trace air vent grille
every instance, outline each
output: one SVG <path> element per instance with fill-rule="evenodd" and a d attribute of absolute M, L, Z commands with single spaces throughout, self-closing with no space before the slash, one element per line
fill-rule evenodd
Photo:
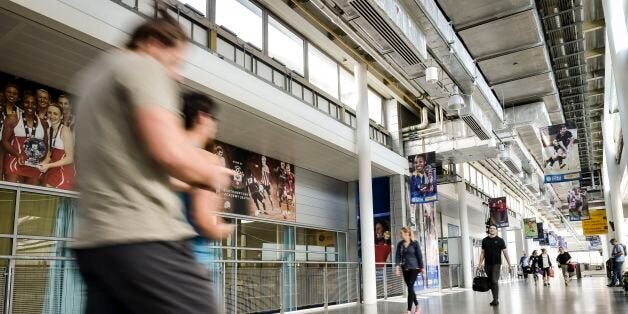
<path fill-rule="evenodd" d="M 375 8 L 374 9 L 368 0 L 358 0 L 350 2 L 350 3 L 360 14 L 383 38 L 387 40 L 390 46 L 410 65 L 420 64 L 420 59 L 395 31 L 391 27 L 382 17 Z"/>
<path fill-rule="evenodd" d="M 488 134 L 481 128 L 479 124 L 473 116 L 463 116 L 462 118 L 465 122 L 471 129 L 478 138 L 482 140 L 487 140 L 491 138 L 492 137 Z"/>

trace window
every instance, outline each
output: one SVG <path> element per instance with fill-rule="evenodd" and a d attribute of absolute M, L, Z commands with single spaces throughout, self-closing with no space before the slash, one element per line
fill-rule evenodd
<path fill-rule="evenodd" d="M 470 167 L 468 163 L 464 163 L 463 165 L 464 169 L 464 178 L 468 183 L 470 180 Z"/>
<path fill-rule="evenodd" d="M 25 235 L 55 237 L 67 238 L 71 237 L 72 227 L 72 222 L 75 200 L 49 195 L 22 192 L 20 199 L 20 207 L 18 221 L 19 221 L 17 230 L 19 235 Z"/>
<path fill-rule="evenodd" d="M 185 4 L 186 4 L 204 16 L 208 15 L 207 14 L 207 0 L 181 0 L 179 1 Z"/>
<path fill-rule="evenodd" d="M 371 89 L 370 90 L 369 88 L 368 93 L 369 118 L 374 121 L 378 124 L 382 125 L 382 97 Z"/>
<path fill-rule="evenodd" d="M 308 45 L 308 62 L 309 78 L 310 82 L 325 92 L 334 97 L 338 98 L 338 67 L 337 63 L 312 45 Z"/>
<path fill-rule="evenodd" d="M 472 185 L 476 185 L 476 171 L 474 167 L 470 167 L 469 175 L 470 177 L 470 182 Z"/>
<path fill-rule="evenodd" d="M 289 68 L 302 75 L 304 74 L 304 42 L 301 38 L 284 26 L 277 20 L 269 16 L 268 19 L 268 52 L 271 57 L 275 58 L 285 64 Z"/>
<path fill-rule="evenodd" d="M 355 110 L 357 109 L 356 97 L 355 88 L 354 76 L 348 71 L 340 66 L 340 101 L 351 108 Z"/>
<path fill-rule="evenodd" d="M 263 46 L 263 36 L 262 31 L 263 27 L 262 22 L 262 9 L 246 0 L 221 0 L 216 2 L 216 24 L 224 26 L 238 35 L 242 39 L 260 48 Z"/>
<path fill-rule="evenodd" d="M 0 234 L 13 234 L 14 212 L 16 192 L 8 190 L 0 190 Z"/>

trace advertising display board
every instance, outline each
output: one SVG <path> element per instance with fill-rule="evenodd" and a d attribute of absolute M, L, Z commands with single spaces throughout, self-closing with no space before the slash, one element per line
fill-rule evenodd
<path fill-rule="evenodd" d="M 509 227 L 508 211 L 506 201 L 506 197 L 500 197 L 496 198 L 489 198 L 488 202 L 489 206 L 490 216 L 491 223 L 496 225 L 498 229 L 499 228 Z"/>
<path fill-rule="evenodd" d="M 434 202 L 438 200 L 437 187 L 437 181 L 435 151 L 429 153 L 414 155 L 408 157 L 409 164 L 409 168 L 411 175 L 409 182 L 410 199 L 410 203 L 414 204 Z"/>
<path fill-rule="evenodd" d="M 524 231 L 525 237 L 530 239 L 539 237 L 538 236 L 538 232 L 537 227 L 536 218 L 525 218 L 523 221 Z"/>
<path fill-rule="evenodd" d="M 578 134 L 575 125 L 568 123 L 566 124 L 561 124 L 540 128 L 541 141 L 543 146 L 542 152 L 544 161 L 542 166 L 545 174 L 545 183 L 563 182 L 580 179 L 580 164 L 578 142 Z"/>
<path fill-rule="evenodd" d="M 590 236 L 606 234 L 608 233 L 607 213 L 605 208 L 601 208 L 603 209 L 598 209 L 590 210 L 590 219 L 583 221 L 582 224 L 583 234 L 586 236 Z"/>

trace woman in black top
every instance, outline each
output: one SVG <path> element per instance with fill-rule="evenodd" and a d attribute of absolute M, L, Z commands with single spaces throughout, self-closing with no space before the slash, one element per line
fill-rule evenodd
<path fill-rule="evenodd" d="M 553 266 L 551 262 L 551 258 L 544 247 L 541 254 L 538 259 L 538 264 L 539 266 L 543 271 L 544 286 L 550 286 L 550 270 Z"/>
<path fill-rule="evenodd" d="M 571 261 L 571 257 L 569 253 L 565 251 L 564 247 L 560 247 L 559 250 L 560 255 L 558 255 L 556 260 L 561 268 L 561 269 L 563 276 L 565 285 L 568 286 L 569 280 L 569 265 Z"/>
<path fill-rule="evenodd" d="M 415 313 L 419 314 L 418 302 L 413 287 L 419 273 L 424 273 L 424 265 L 422 255 L 418 241 L 414 240 L 412 231 L 407 227 L 402 227 L 400 233 L 402 240 L 397 244 L 395 261 L 396 269 L 396 275 L 400 276 L 403 270 L 403 277 L 408 289 L 407 309 L 409 314 L 411 313 L 413 303 L 416 306 Z"/>
<path fill-rule="evenodd" d="M 539 261 L 538 263 L 539 258 L 537 250 L 534 250 L 531 255 L 529 259 L 530 272 L 531 274 L 532 272 L 535 283 L 535 285 L 538 281 Z"/>

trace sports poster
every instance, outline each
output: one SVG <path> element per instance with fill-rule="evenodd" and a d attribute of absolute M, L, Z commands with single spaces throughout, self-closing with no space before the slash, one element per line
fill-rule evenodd
<path fill-rule="evenodd" d="M 541 140 L 543 148 L 542 152 L 543 158 L 542 166 L 545 174 L 545 183 L 550 183 L 577 180 L 580 178 L 580 164 L 578 148 L 578 135 L 576 127 L 572 124 L 569 123 L 565 124 L 561 124 L 540 128 Z"/>
<path fill-rule="evenodd" d="M 524 233 L 526 238 L 530 239 L 537 238 L 538 236 L 538 232 L 537 227 L 536 218 L 526 218 L 523 220 L 524 224 Z"/>
<path fill-rule="evenodd" d="M 548 245 L 553 248 L 557 248 L 558 246 L 557 236 L 556 235 L 554 231 L 549 231 L 548 234 Z"/>
<path fill-rule="evenodd" d="M 587 192 L 585 188 L 575 187 L 568 191 L 567 198 L 567 205 L 569 221 L 581 221 L 590 219 L 590 213 L 588 207 Z"/>
<path fill-rule="evenodd" d="M 410 195 L 410 203 L 414 204 L 434 202 L 438 200 L 437 189 L 436 158 L 435 152 L 429 152 L 429 153 L 414 155 L 408 157 L 409 165 L 409 170 L 411 174 L 409 187 Z"/>
<path fill-rule="evenodd" d="M 440 276 L 439 278 L 440 267 L 437 228 L 436 230 L 436 202 L 419 204 L 411 204 L 410 188 L 408 188 L 405 195 L 406 207 L 407 226 L 411 227 L 413 231 L 416 231 L 415 236 L 421 246 L 425 265 L 425 277 L 420 276 L 415 282 L 414 287 L 415 291 L 427 289 L 439 288 L 440 284 Z M 406 175 L 405 180 L 407 184 L 406 186 L 409 187 L 411 178 Z"/>
<path fill-rule="evenodd" d="M 19 157 L 11 154 L 4 150 L 0 155 L 5 159 L 0 165 L 0 181 L 19 183 L 29 182 L 34 185 L 66 190 L 73 190 L 75 182 L 75 169 L 74 158 L 67 165 L 56 166 L 66 155 L 66 150 L 70 150 L 69 143 L 63 143 L 64 133 L 74 137 L 75 118 L 73 108 L 73 96 L 61 90 L 14 76 L 0 71 L 0 130 L 4 130 L 5 120 L 12 116 L 19 121 L 12 130 L 7 128 L 6 134 L 0 134 L 15 152 L 19 152 Z M 50 159 L 45 158 L 49 155 Z"/>
<path fill-rule="evenodd" d="M 224 166 L 237 172 L 229 186 L 221 187 L 224 198 L 224 210 L 235 214 L 250 215 L 279 220 L 296 221 L 295 200 L 295 194 L 296 180 L 294 172 L 294 166 L 286 162 L 280 161 L 221 142 L 216 142 L 210 150 L 221 158 Z"/>
<path fill-rule="evenodd" d="M 506 197 L 500 197 L 496 198 L 489 198 L 488 202 L 489 204 L 490 219 L 492 224 L 496 224 L 497 228 L 501 228 L 508 227 L 509 225 L 508 211 L 506 201 Z"/>
<path fill-rule="evenodd" d="M 541 222 L 539 223 L 537 223 L 537 236 L 535 240 L 540 242 L 544 237 L 543 223 Z"/>
<path fill-rule="evenodd" d="M 601 239 L 599 235 L 595 236 L 586 236 L 586 238 L 585 238 L 588 244 L 588 249 L 591 250 L 601 250 L 602 248 L 602 244 Z"/>
<path fill-rule="evenodd" d="M 565 238 L 561 236 L 559 236 L 558 239 L 558 246 L 564 248 L 566 251 L 567 249 L 567 243 Z"/>

